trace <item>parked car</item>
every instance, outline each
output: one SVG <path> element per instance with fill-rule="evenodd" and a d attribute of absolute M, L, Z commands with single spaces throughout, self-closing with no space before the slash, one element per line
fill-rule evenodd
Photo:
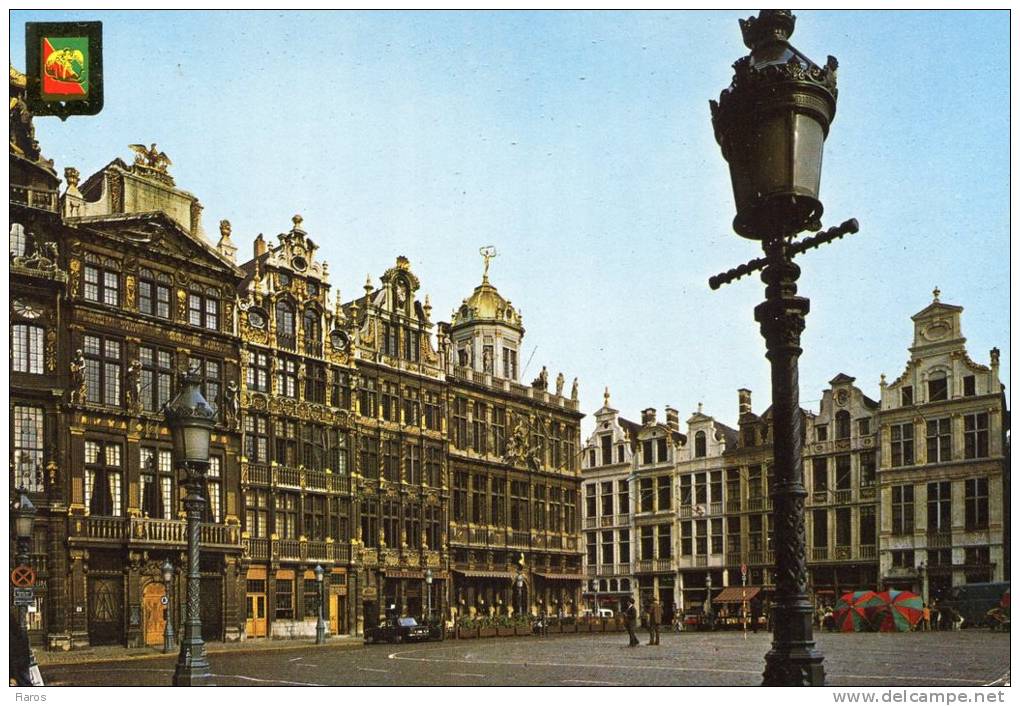
<path fill-rule="evenodd" d="M 413 617 L 400 617 L 398 618 L 390 618 L 380 625 L 366 629 L 364 640 L 366 644 L 378 642 L 398 643 L 406 641 L 424 641 L 429 639 L 430 630 L 427 626 L 419 625 Z"/>
<path fill-rule="evenodd" d="M 597 617 L 602 618 L 613 618 L 614 614 L 613 610 L 608 608 L 599 608 L 597 612 Z"/>

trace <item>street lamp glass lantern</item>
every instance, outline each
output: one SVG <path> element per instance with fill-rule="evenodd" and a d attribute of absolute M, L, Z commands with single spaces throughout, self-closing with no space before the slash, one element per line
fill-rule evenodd
<path fill-rule="evenodd" d="M 427 569 L 425 573 L 425 580 L 426 584 L 431 585 L 433 581 L 433 575 L 431 569 Z"/>
<path fill-rule="evenodd" d="M 314 569 L 315 579 L 318 583 L 322 583 L 323 579 L 324 571 L 321 565 L 317 564 Z"/>
<path fill-rule="evenodd" d="M 26 490 L 22 487 L 18 492 L 18 497 L 15 503 L 14 511 L 15 523 L 15 531 L 17 539 L 24 541 L 31 540 L 36 509 L 34 505 L 31 501 Z"/>
<path fill-rule="evenodd" d="M 165 584 L 169 584 L 172 580 L 174 575 L 174 566 L 170 563 L 169 559 L 165 559 L 161 567 L 162 576 Z"/>
<path fill-rule="evenodd" d="M 729 166 L 737 213 L 732 226 L 740 236 L 756 239 L 772 239 L 819 227 L 823 208 L 819 198 L 821 168 L 824 143 L 836 109 L 836 58 L 829 56 L 825 66 L 819 66 L 787 42 L 794 29 L 796 17 L 787 10 L 762 10 L 759 15 L 740 22 L 744 43 L 752 52 L 734 63 L 735 73 L 731 85 L 721 93 L 718 101 L 710 101 L 716 139 Z"/>
<path fill-rule="evenodd" d="M 209 458 L 209 447 L 211 434 L 216 420 L 217 412 L 215 406 L 206 401 L 201 392 L 200 379 L 193 372 L 183 376 L 181 388 L 175 398 L 165 406 L 164 413 L 172 436 L 175 459 L 188 462 L 207 462 Z"/>

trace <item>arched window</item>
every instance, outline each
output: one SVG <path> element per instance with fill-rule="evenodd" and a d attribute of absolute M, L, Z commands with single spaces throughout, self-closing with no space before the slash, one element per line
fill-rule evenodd
<path fill-rule="evenodd" d="M 119 266 L 116 262 L 108 258 L 101 259 L 91 252 L 85 255 L 84 278 L 84 299 L 114 306 L 119 306 L 120 282 Z"/>
<path fill-rule="evenodd" d="M 26 234 L 23 225 L 16 223 L 12 223 L 9 234 L 10 254 L 16 257 L 22 257 L 26 256 L 27 246 Z"/>
<path fill-rule="evenodd" d="M 320 356 L 322 352 L 320 320 L 319 313 L 314 309 L 310 308 L 305 311 L 303 318 L 303 334 L 305 353 L 309 355 Z"/>
<path fill-rule="evenodd" d="M 620 579 L 620 591 L 630 591 L 630 583 L 629 579 Z"/>
<path fill-rule="evenodd" d="M 608 587 L 606 579 L 601 579 L 599 582 L 599 591 L 604 593 L 605 592 L 606 592 Z"/>
<path fill-rule="evenodd" d="M 835 414 L 836 428 L 836 439 L 846 439 L 850 437 L 851 433 L 851 418 L 849 412 L 842 410 Z"/>
<path fill-rule="evenodd" d="M 618 588 L 618 580 L 616 579 L 610 579 L 609 586 L 610 593 L 611 592 L 617 592 Z"/>
<path fill-rule="evenodd" d="M 279 300 L 276 305 L 276 326 L 277 338 L 280 346 L 293 351 L 295 340 L 295 316 L 293 306 L 285 300 Z"/>
<path fill-rule="evenodd" d="M 699 458 L 707 456 L 707 441 L 705 431 L 698 431 L 695 436 L 695 457 Z"/>

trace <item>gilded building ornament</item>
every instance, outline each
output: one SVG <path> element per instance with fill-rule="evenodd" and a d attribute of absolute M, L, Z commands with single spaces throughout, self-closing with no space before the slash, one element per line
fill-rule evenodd
<path fill-rule="evenodd" d="M 75 298 L 79 297 L 80 287 L 80 283 L 81 261 L 73 257 L 69 262 L 69 269 L 70 275 L 69 284 L 71 296 Z"/>
<path fill-rule="evenodd" d="M 125 306 L 129 309 L 134 310 L 136 306 L 136 276 L 128 274 L 125 278 Z"/>
<path fill-rule="evenodd" d="M 51 373 L 55 372 L 57 367 L 57 333 L 55 329 L 51 327 L 46 329 L 46 336 L 45 351 L 47 371 Z"/>
<path fill-rule="evenodd" d="M 178 314 L 178 320 L 183 322 L 187 320 L 187 292 L 183 289 L 178 289 L 177 292 Z"/>

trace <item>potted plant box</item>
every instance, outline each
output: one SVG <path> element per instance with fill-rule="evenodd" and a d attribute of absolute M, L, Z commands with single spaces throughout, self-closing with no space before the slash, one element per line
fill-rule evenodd
<path fill-rule="evenodd" d="M 497 628 L 492 626 L 488 626 L 484 627 L 478 627 L 478 637 L 480 638 L 495 637 L 497 634 Z"/>
<path fill-rule="evenodd" d="M 516 633 L 514 627 L 510 626 L 498 626 L 497 629 L 497 634 L 499 637 L 514 636 Z"/>

